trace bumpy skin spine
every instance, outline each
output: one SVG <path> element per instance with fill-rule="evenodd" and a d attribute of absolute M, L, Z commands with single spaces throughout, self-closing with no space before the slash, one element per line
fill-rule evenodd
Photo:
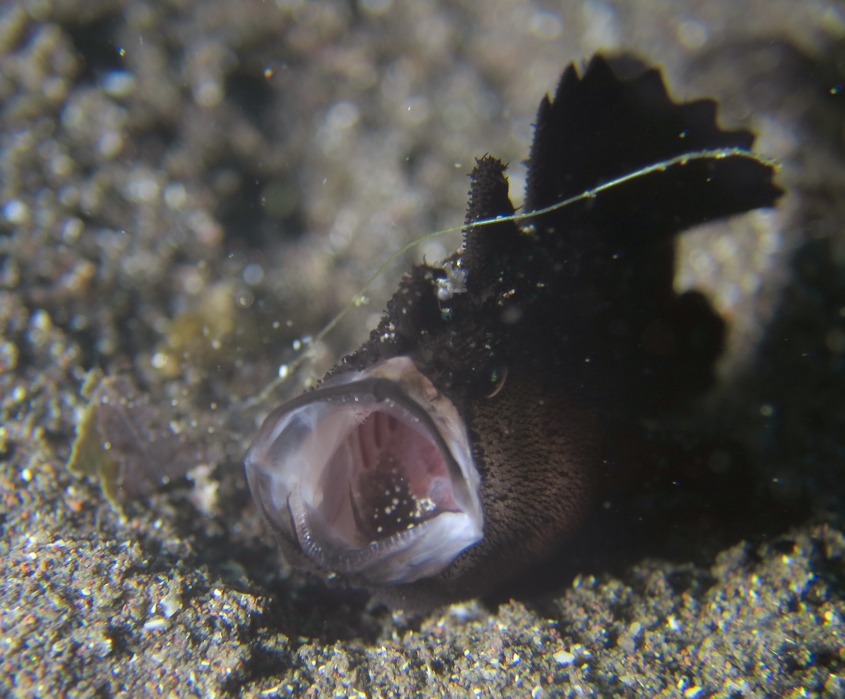
<path fill-rule="evenodd" d="M 417 266 L 403 279 L 380 325 L 363 347 L 343 360 L 330 374 L 363 368 L 396 355 L 408 355 L 454 403 L 466 422 L 482 481 L 485 537 L 434 578 L 375 592 L 397 606 L 420 607 L 488 592 L 560 545 L 584 521 L 600 479 L 606 439 L 616 428 L 678 407 L 712 385 L 714 361 L 722 349 L 724 324 L 699 293 L 674 294 L 673 236 L 698 223 L 773 204 L 782 192 L 772 183 L 773 169 L 747 153 L 680 164 L 634 179 L 586 200 L 518 225 L 511 221 L 466 230 L 464 248 L 451 260 L 467 272 L 467 291 L 438 302 L 435 280 L 445 277 L 442 267 Z M 609 60 L 598 56 L 581 75 L 572 64 L 564 72 L 554 98 L 541 101 L 529 163 L 525 210 L 533 212 L 646 166 L 694 151 L 729 148 L 750 149 L 754 139 L 749 131 L 721 131 L 715 122 L 716 106 L 710 99 L 675 105 L 668 96 L 659 72 L 653 68 L 628 81 L 617 77 Z M 485 155 L 473 171 L 467 223 L 512 214 L 504 163 Z M 505 371 L 508 378 L 491 398 Z"/>

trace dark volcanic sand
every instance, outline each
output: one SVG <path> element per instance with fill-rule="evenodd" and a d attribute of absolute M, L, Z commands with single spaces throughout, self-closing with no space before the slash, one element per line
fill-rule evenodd
<path fill-rule="evenodd" d="M 842 532 L 845 437 L 845 89 L 845 11 L 835 1 L 569 2 L 306 2 L 7 0 L 0 8 L 0 233 L 0 692 L 4 696 L 653 696 L 682 697 L 845 696 L 845 539 Z M 536 105 L 566 64 L 599 50 L 629 52 L 662 67 L 675 98 L 719 97 L 723 124 L 758 131 L 757 149 L 783 162 L 778 181 L 789 191 L 777 212 L 758 212 L 690 233 L 679 250 L 678 286 L 703 288 L 732 325 L 719 388 L 689 415 L 673 416 L 634 449 L 650 475 L 629 492 L 612 493 L 565 557 L 565 574 L 523 580 L 514 602 L 458 605 L 416 618 L 368 605 L 364 594 L 326 589 L 285 569 L 252 507 L 239 462 L 262 414 L 321 374 L 366 335 L 402 269 L 416 260 L 438 258 L 458 244 L 454 235 L 427 243 L 389 268 L 358 309 L 317 347 L 317 360 L 297 372 L 264 406 L 242 406 L 295 357 L 294 348 L 348 302 L 387 254 L 418 235 L 462 223 L 472 159 L 490 152 L 512 163 L 511 180 L 519 198 Z M 81 388 L 92 371 L 132 377 L 163 425 L 203 444 L 215 466 L 123 504 L 122 518 L 94 485 L 64 469 L 86 402 Z"/>

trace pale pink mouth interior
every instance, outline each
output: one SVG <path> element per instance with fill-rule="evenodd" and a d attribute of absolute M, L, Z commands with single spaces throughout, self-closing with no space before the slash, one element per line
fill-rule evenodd
<path fill-rule="evenodd" d="M 359 546 L 386 539 L 426 521 L 444 512 L 462 511 L 454 496 L 452 480 L 441 450 L 419 422 L 376 409 L 352 428 L 330 456 L 321 476 L 317 490 L 322 492 L 322 500 L 316 508 L 333 534 L 353 545 Z M 335 425 L 326 425 L 325 429 L 336 429 Z"/>
<path fill-rule="evenodd" d="M 380 585 L 411 582 L 438 574 L 464 550 L 482 540 L 484 519 L 480 497 L 480 480 L 464 422 L 454 405 L 421 373 L 409 357 L 394 357 L 361 372 L 342 375 L 276 409 L 266 418 L 245 458 L 246 474 L 254 496 L 284 550 L 296 561 L 332 579 L 337 575 L 351 575 L 368 584 Z"/>

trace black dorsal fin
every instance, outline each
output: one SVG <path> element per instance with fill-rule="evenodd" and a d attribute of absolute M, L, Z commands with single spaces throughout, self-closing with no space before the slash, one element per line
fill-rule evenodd
<path fill-rule="evenodd" d="M 518 259 L 515 248 L 520 245 L 518 228 L 513 221 L 504 221 L 465 230 L 463 261 L 472 272 L 467 281 L 469 292 L 476 293 L 494 284 L 501 273 L 502 266 L 508 264 L 509 259 Z M 507 180 L 505 176 L 506 164 L 488 154 L 476 160 L 476 165 L 471 175 L 471 186 L 465 224 L 494 219 L 498 216 L 509 216 L 514 214 L 514 208 L 509 197 Z"/>
<path fill-rule="evenodd" d="M 547 97 L 541 102 L 529 162 L 525 219 L 468 229 L 465 237 L 468 298 L 463 301 L 488 313 L 497 351 L 514 372 L 530 369 L 544 374 L 547 390 L 577 398 L 607 416 L 654 415 L 699 393 L 713 382 L 713 361 L 722 349 L 725 326 L 703 297 L 690 293 L 680 296 L 674 291 L 674 236 L 695 224 L 774 204 L 782 191 L 773 184 L 774 166 L 750 151 L 755 136 L 746 130 L 722 130 L 716 120 L 716 104 L 712 99 L 673 104 L 658 70 L 642 68 L 631 78 L 631 65 L 598 57 L 591 61 L 582 76 L 571 64 L 564 72 L 553 100 Z M 512 212 L 502 163 L 485 155 L 474 170 L 468 224 Z M 598 188 L 599 192 L 550 211 L 530 215 Z"/>
<path fill-rule="evenodd" d="M 618 78 L 608 60 L 598 55 L 592 59 L 582 77 L 571 64 L 563 74 L 553 101 L 545 97 L 540 106 L 530 158 L 525 208 L 528 212 L 539 210 L 646 167 L 688 154 L 714 149 L 747 151 L 720 158 L 698 159 L 643 176 L 603 192 L 589 207 L 589 229 L 612 233 L 616 229 L 632 242 L 634 232 L 663 237 L 704 221 L 772 204 L 782 192 L 772 184 L 773 168 L 749 153 L 755 136 L 745 130 L 723 131 L 716 122 L 716 103 L 708 99 L 674 105 L 668 95 L 659 70 L 649 69 L 630 81 Z M 583 226 L 578 206 L 562 210 L 542 219 L 542 225 L 558 230 Z"/>

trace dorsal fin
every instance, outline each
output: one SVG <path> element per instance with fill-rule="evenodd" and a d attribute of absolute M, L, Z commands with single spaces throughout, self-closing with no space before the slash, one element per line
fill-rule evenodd
<path fill-rule="evenodd" d="M 513 221 L 505 221 L 465 230 L 463 260 L 467 268 L 474 271 L 467 279 L 468 291 L 475 293 L 494 285 L 502 267 L 512 258 L 517 258 L 516 247 L 520 245 L 518 228 Z M 467 224 L 514 214 L 514 208 L 509 197 L 508 182 L 505 176 L 506 164 L 488 154 L 477 160 L 471 176 L 471 184 L 466 220 Z"/>
<path fill-rule="evenodd" d="M 581 77 L 572 64 L 564 71 L 553 101 L 544 97 L 538 113 L 535 138 L 530 154 L 525 210 L 539 210 L 637 170 L 693 152 L 718 149 L 750 150 L 755 136 L 744 130 L 722 131 L 716 122 L 716 103 L 710 99 L 677 104 L 670 100 L 659 71 L 651 68 L 632 80 L 622 80 L 614 74 L 611 63 L 602 56 L 595 56 Z M 646 232 L 650 237 L 670 235 L 701 222 L 773 204 L 782 191 L 772 184 L 773 167 L 747 154 L 692 161 L 643 176 L 602 193 L 589 205 L 590 229 L 610 232 L 622 228 L 626 239 L 633 243 L 632 234 Z M 542 225 L 560 230 L 580 226 L 583 206 L 564 209 L 542 218 Z"/>

